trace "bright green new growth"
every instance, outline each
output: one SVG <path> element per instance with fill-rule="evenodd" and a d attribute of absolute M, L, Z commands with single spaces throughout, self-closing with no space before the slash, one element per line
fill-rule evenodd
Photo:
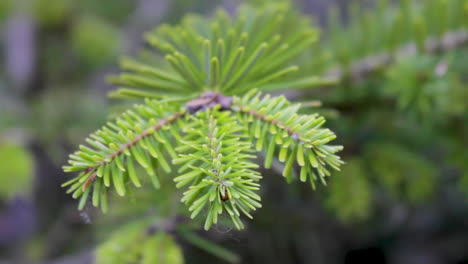
<path fill-rule="evenodd" d="M 212 223 L 216 223 L 218 214 L 227 211 L 237 228 L 242 229 L 243 225 L 239 217 L 241 212 L 252 219 L 249 211 L 261 207 L 259 195 L 254 192 L 260 189 L 257 182 L 262 178 L 255 169 L 259 166 L 248 159 L 255 158 L 244 127 L 239 124 L 234 116 L 227 111 L 221 112 L 216 107 L 189 117 L 190 123 L 184 129 L 186 135 L 183 139 L 181 146 L 177 149 L 181 156 L 173 162 L 182 166 L 178 173 L 185 173 L 174 179 L 178 188 L 192 184 L 184 194 L 182 201 L 189 205 L 189 210 L 192 211 L 191 218 L 196 217 L 207 204 L 208 212 L 205 224 L 205 229 L 209 229 Z"/>
<path fill-rule="evenodd" d="M 335 134 L 328 129 L 320 128 L 325 122 L 324 118 L 316 114 L 312 115 L 305 115 L 297 114 L 301 104 L 292 104 L 283 96 L 270 98 L 268 95 L 262 98 L 261 95 L 253 90 L 244 96 L 242 99 L 234 98 L 233 109 L 239 112 L 238 117 L 248 128 L 252 141 L 256 142 L 255 147 L 258 152 L 266 148 L 265 167 L 270 169 L 275 153 L 278 153 L 278 160 L 286 163 L 282 174 L 290 182 L 293 178 L 293 166 L 296 162 L 300 167 L 300 175 L 299 179 L 304 183 L 308 176 L 312 186 L 315 190 L 315 182 L 319 179 L 326 185 L 325 177 L 332 175 L 326 166 L 339 170 L 340 165 L 343 163 L 335 153 L 343 149 L 343 146 L 337 146 L 325 145 L 336 138 Z"/>
<path fill-rule="evenodd" d="M 193 218 L 199 215 L 206 215 L 205 230 L 218 222 L 218 214 L 228 213 L 237 229 L 242 229 L 241 213 L 251 218 L 250 212 L 261 207 L 258 182 L 262 176 L 255 170 L 259 167 L 253 160 L 255 151 L 265 150 L 265 167 L 270 168 L 274 157 L 284 164 L 283 174 L 289 182 L 294 179 L 294 167 L 300 168 L 299 179 L 304 182 L 309 180 L 314 188 L 317 180 L 326 183 L 325 177 L 331 175 L 330 168 L 338 170 L 342 162 L 335 153 L 341 150 L 341 146 L 326 145 L 336 137 L 332 131 L 321 128 L 326 119 L 317 115 L 298 115 L 300 105 L 290 103 L 286 98 L 264 95 L 259 91 L 313 87 L 327 82 L 308 75 L 292 62 L 316 39 L 316 33 L 309 28 L 309 22 L 285 5 L 279 5 L 260 10 L 245 8 L 240 10 L 238 19 L 233 19 L 220 11 L 212 21 L 192 16 L 187 17 L 179 27 L 162 26 L 147 36 L 148 42 L 165 54 L 166 64 L 156 55 L 147 52 L 141 62 L 129 59 L 123 61 L 122 66 L 127 72 L 112 80 L 122 86 L 117 95 L 128 97 L 144 98 L 146 103 L 135 106 L 87 138 L 88 146 L 80 146 L 80 150 L 70 156 L 70 165 L 63 168 L 66 172 L 81 171 L 78 176 L 64 184 L 75 199 L 80 197 L 79 208 L 83 208 L 90 197 L 94 206 L 107 210 L 107 195 L 113 189 L 121 196 L 126 196 L 129 186 L 141 187 L 144 182 L 138 171 L 145 170 L 148 179 L 156 189 L 160 188 L 160 169 L 173 176 L 178 188 L 187 188 L 182 198 Z"/>

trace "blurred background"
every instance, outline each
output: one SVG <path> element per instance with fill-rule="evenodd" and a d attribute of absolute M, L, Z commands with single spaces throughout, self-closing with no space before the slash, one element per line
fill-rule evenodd
<path fill-rule="evenodd" d="M 389 1 L 390 5 L 381 10 L 383 1 L 355 1 L 352 5 L 346 0 L 299 0 L 294 4 L 322 28 L 322 40 L 314 46 L 311 75 L 333 76 L 341 79 L 338 85 L 303 92 L 286 94 L 290 99 L 306 98 L 313 101 L 309 110 L 328 117 L 328 125 L 338 136 L 337 142 L 346 147 L 342 155 L 347 164 L 330 180 L 329 186 L 313 191 L 305 184 L 286 185 L 277 172 L 268 170 L 262 184 L 263 207 L 241 232 L 221 228 L 200 235 L 236 253 L 243 263 L 358 263 L 368 259 L 372 263 L 468 264 L 468 96 L 467 8 L 440 15 L 437 7 L 429 3 L 444 3 L 455 7 L 458 0 L 419 1 L 421 17 L 428 21 L 424 35 L 443 37 L 446 33 L 461 32 L 461 43 L 384 60 L 385 63 L 354 64 L 381 52 L 405 51 L 405 44 L 423 42 L 430 38 L 415 37 L 419 31 L 407 32 L 406 23 L 379 28 L 385 17 L 397 17 L 408 1 Z M 220 6 L 232 14 L 243 1 L 240 0 L 0 0 L 0 263 L 94 263 L 96 246 L 104 240 L 105 234 L 117 229 L 122 220 L 114 220 L 109 215 L 104 222 L 100 213 L 91 209 L 80 214 L 76 203 L 60 186 L 67 178 L 61 168 L 68 156 L 84 138 L 104 123 L 118 105 L 106 97 L 113 88 L 106 81 L 106 75 L 118 73 L 118 60 L 121 55 L 133 55 L 144 46 L 143 33 L 162 23 L 177 23 L 189 11 L 209 16 Z M 175 239 L 183 250 L 186 263 L 228 263 L 183 240 Z M 450 20 L 452 12 L 458 12 L 461 21 Z M 383 42 L 372 36 L 396 36 Z M 447 20 L 448 26 L 438 26 Z"/>

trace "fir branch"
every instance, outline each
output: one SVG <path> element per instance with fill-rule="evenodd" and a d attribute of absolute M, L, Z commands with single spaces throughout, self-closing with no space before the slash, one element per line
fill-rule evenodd
<path fill-rule="evenodd" d="M 100 161 L 96 167 L 91 167 L 86 170 L 85 174 L 89 174 L 89 176 L 83 185 L 83 191 L 85 191 L 90 184 L 95 179 L 96 175 L 96 170 L 101 166 L 114 162 L 114 159 L 130 149 L 132 147 L 140 143 L 144 139 L 152 135 L 162 129 L 168 125 L 172 124 L 180 118 L 184 116 L 184 112 L 177 112 L 167 118 L 162 119 L 157 123 L 151 126 L 145 130 L 141 133 L 135 136 L 130 142 L 123 144 L 119 147 L 117 151 L 115 151 L 103 159 L 105 160 Z"/>
<path fill-rule="evenodd" d="M 93 134 L 86 140 L 89 146 L 80 145 L 80 150 L 70 156 L 69 166 L 64 166 L 65 172 L 82 171 L 78 176 L 63 184 L 63 187 L 71 185 L 67 192 L 73 192 L 73 198 L 81 197 L 79 208 L 83 208 L 90 191 L 89 187 L 93 185 L 93 205 L 105 208 L 107 189 L 113 185 L 119 195 L 124 196 L 126 192 L 125 183 L 128 178 L 137 188 L 142 186 L 136 173 L 135 162 L 141 165 L 147 172 L 154 186 L 159 189 L 159 182 L 155 170 L 156 163 L 161 165 L 166 171 L 170 171 L 170 167 L 164 157 L 163 150 L 175 158 L 175 154 L 170 142 L 173 135 L 164 131 L 185 116 L 185 112 L 176 106 L 172 106 L 156 101 L 147 100 L 145 105 L 137 105 L 117 118 L 115 122 L 110 122 L 104 127 Z"/>
<path fill-rule="evenodd" d="M 270 98 L 269 94 L 262 98 L 260 93 L 253 91 L 240 98 L 234 98 L 232 110 L 238 112 L 240 118 L 248 128 L 252 139 L 256 141 L 256 150 L 259 151 L 266 148 L 265 168 L 270 168 L 274 154 L 278 151 L 278 157 L 281 162 L 285 162 L 285 166 L 283 172 L 288 181 L 292 180 L 294 160 L 301 167 L 300 180 L 304 182 L 308 177 L 313 188 L 315 188 L 315 181 L 319 179 L 325 184 L 324 176 L 329 176 L 330 172 L 325 166 L 329 166 L 337 170 L 343 162 L 340 159 L 335 153 L 342 150 L 342 146 L 331 146 L 326 144 L 336 138 L 335 134 L 328 129 L 320 128 L 325 122 L 324 118 L 317 115 L 298 115 L 299 104 L 291 105 L 285 97 Z"/>
<path fill-rule="evenodd" d="M 399 59 L 414 55 L 418 53 L 417 43 L 411 43 L 402 46 L 394 51 L 392 52 L 386 52 L 370 56 L 354 61 L 347 67 L 339 66 L 334 68 L 325 73 L 323 77 L 326 80 L 333 80 L 337 81 L 349 78 L 354 81 L 357 81 L 365 79 L 378 70 L 392 64 Z M 445 33 L 442 37 L 432 37 L 426 40 L 424 44 L 424 52 L 429 54 L 438 53 L 443 53 L 463 47 L 468 44 L 468 31 L 463 29 L 462 30 L 454 31 Z"/>
<path fill-rule="evenodd" d="M 259 166 L 248 160 L 256 157 L 250 153 L 251 144 L 245 140 L 246 136 L 242 126 L 238 125 L 236 119 L 227 111 L 222 112 L 218 111 L 219 107 L 215 107 L 189 117 L 192 125 L 184 128 L 186 134 L 177 150 L 181 153 L 174 163 L 182 165 L 178 172 L 183 174 L 174 179 L 178 188 L 191 184 L 181 200 L 186 203 L 192 213 L 190 218 L 195 218 L 203 209 L 207 208 L 207 216 L 205 222 L 205 230 L 210 229 L 211 225 L 217 223 L 219 214 L 226 211 L 238 229 L 242 229 L 244 225 L 240 219 L 240 212 L 251 218 L 249 211 L 260 207 L 260 198 L 254 191 L 259 190 L 258 180 L 262 177 L 254 169 Z"/>
<path fill-rule="evenodd" d="M 226 211 L 238 229 L 243 228 L 241 213 L 252 219 L 251 211 L 261 207 L 258 182 L 261 177 L 254 162 L 252 152 L 268 149 L 264 165 L 270 168 L 275 151 L 279 153 L 279 160 L 286 163 L 283 173 L 289 181 L 293 179 L 293 166 L 296 160 L 301 169 L 300 180 L 305 182 L 308 176 L 313 187 L 318 179 L 325 183 L 324 177 L 330 175 L 329 167 L 339 170 L 339 166 L 343 163 L 335 153 L 341 150 L 342 146 L 331 146 L 326 144 L 336 137 L 330 130 L 321 128 L 325 120 L 317 115 L 298 115 L 299 105 L 291 105 L 284 97 L 272 98 L 267 96 L 260 100 L 260 94 L 255 95 L 255 89 L 272 91 L 287 88 L 306 88 L 330 82 L 301 71 L 301 61 L 299 57 L 317 38 L 317 30 L 310 28 L 310 21 L 300 15 L 287 4 L 277 4 L 259 10 L 248 7 L 242 7 L 236 20 L 221 11 L 211 20 L 189 15 L 180 26 L 165 25 L 147 34 L 147 41 L 162 53 L 166 61 L 154 61 L 148 52 L 143 60 L 124 59 L 121 66 L 126 72 L 110 80 L 122 86 L 116 93 L 122 97 L 146 98 L 146 104 L 136 106 L 86 139 L 90 146 L 80 146 L 80 150 L 70 156 L 70 166 L 63 167 L 66 172 L 78 171 L 82 173 L 64 184 L 75 199 L 80 197 L 79 208 L 82 209 L 90 196 L 94 206 L 107 210 L 107 194 L 112 186 L 121 197 L 126 195 L 129 181 L 136 187 L 142 187 L 135 164 L 144 169 L 154 187 L 159 189 L 158 167 L 171 172 L 170 158 L 173 164 L 179 165 L 178 174 L 174 179 L 178 188 L 188 186 L 188 190 L 184 192 L 182 202 L 186 203 L 193 219 L 206 211 L 205 230 L 218 222 L 218 216 Z M 249 92 L 246 96 L 234 97 Z"/>
<path fill-rule="evenodd" d="M 115 94 L 125 97 L 160 97 L 196 95 L 208 90 L 221 92 L 226 95 L 240 94 L 255 88 L 273 90 L 285 87 L 300 88 L 318 86 L 324 82 L 300 73 L 300 65 L 295 65 L 296 58 L 318 40 L 318 31 L 310 27 L 310 21 L 299 14 L 287 4 L 281 4 L 268 6 L 258 10 L 245 6 L 239 9 L 238 19 L 229 18 L 223 11 L 218 12 L 215 17 L 209 20 L 198 16 L 189 16 L 178 26 L 164 25 L 146 35 L 148 43 L 164 55 L 166 62 L 159 61 L 160 66 L 158 70 L 151 63 L 130 59 L 123 59 L 120 66 L 127 72 L 109 79 L 114 83 L 122 86 Z M 275 82 L 283 82 L 284 86 L 276 86 Z"/>
<path fill-rule="evenodd" d="M 159 131 L 165 127 L 175 122 L 180 118 L 184 117 L 184 112 L 177 112 L 167 118 L 159 120 L 156 124 L 152 125 L 141 133 L 135 136 L 135 138 L 129 142 L 124 144 L 120 146 L 118 150 L 112 153 L 106 158 L 102 161 L 98 163 L 98 166 L 102 166 L 111 162 L 118 156 L 122 154 L 133 146 L 140 143 L 144 139 L 150 136 Z"/>

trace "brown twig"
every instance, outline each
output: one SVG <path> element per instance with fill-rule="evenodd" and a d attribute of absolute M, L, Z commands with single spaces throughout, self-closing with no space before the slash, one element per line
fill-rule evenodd
<path fill-rule="evenodd" d="M 240 111 L 251 115 L 267 123 L 273 124 L 286 130 L 290 136 L 297 140 L 302 135 L 298 133 L 293 131 L 292 128 L 284 124 L 282 121 L 278 120 L 267 120 L 268 115 L 257 113 L 259 112 L 254 109 L 246 110 L 246 107 L 242 105 L 236 105 L 236 107 L 240 109 Z"/>

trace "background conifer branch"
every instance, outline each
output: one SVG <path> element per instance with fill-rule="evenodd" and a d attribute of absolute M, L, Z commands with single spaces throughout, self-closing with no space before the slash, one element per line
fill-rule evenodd
<path fill-rule="evenodd" d="M 330 70 L 324 74 L 324 78 L 331 81 L 336 80 L 341 80 L 348 77 L 355 81 L 366 79 L 369 75 L 380 69 L 393 63 L 398 59 L 417 54 L 418 50 L 416 43 L 411 43 L 402 46 L 393 52 L 386 52 L 366 57 L 357 61 L 353 61 L 347 69 L 343 69 L 343 67 L 337 67 Z M 424 52 L 429 54 L 438 53 L 443 53 L 468 45 L 468 31 L 461 29 L 462 30 L 453 31 L 445 33 L 442 37 L 429 37 L 424 44 Z"/>

